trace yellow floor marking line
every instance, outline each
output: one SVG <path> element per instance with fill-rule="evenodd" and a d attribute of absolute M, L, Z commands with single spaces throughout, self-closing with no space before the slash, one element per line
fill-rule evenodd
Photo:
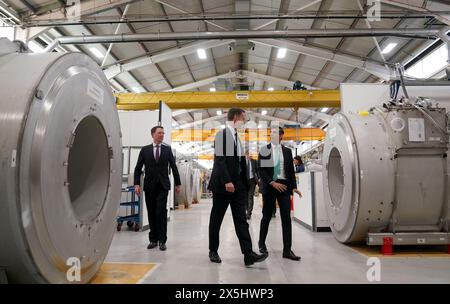
<path fill-rule="evenodd" d="M 141 283 L 143 279 L 147 277 L 157 268 L 158 264 L 156 263 L 104 263 L 95 277 L 91 280 L 90 284 L 136 284 Z"/>

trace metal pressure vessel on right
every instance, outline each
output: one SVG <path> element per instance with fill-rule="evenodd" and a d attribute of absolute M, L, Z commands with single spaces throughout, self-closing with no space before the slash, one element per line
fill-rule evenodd
<path fill-rule="evenodd" d="M 323 168 L 324 198 L 332 232 L 337 240 L 342 243 L 365 242 L 369 245 L 383 245 L 383 239 L 389 237 L 393 239 L 394 245 L 405 245 L 418 244 L 441 245 L 449 244 L 450 209 L 449 190 L 449 160 L 447 156 L 449 146 L 448 115 L 445 109 L 424 98 L 419 98 L 411 102 L 387 102 L 382 105 L 373 107 L 364 112 L 340 113 L 334 116 L 329 125 L 323 153 Z"/>

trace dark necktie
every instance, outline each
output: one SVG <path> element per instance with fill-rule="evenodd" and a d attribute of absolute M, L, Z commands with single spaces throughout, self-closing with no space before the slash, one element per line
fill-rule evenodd
<path fill-rule="evenodd" d="M 156 145 L 156 153 L 155 158 L 156 162 L 158 162 L 160 157 L 160 145 Z"/>
<path fill-rule="evenodd" d="M 239 159 L 238 164 L 238 174 L 240 175 L 242 171 L 241 166 L 241 162 L 239 152 L 240 149 L 238 135 L 237 131 L 235 129 L 235 145 L 236 149 L 235 150 L 235 154 L 238 158 Z"/>

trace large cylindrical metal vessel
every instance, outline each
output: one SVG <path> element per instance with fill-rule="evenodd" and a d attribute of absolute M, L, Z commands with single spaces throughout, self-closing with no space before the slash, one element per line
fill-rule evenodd
<path fill-rule="evenodd" d="M 201 199 L 202 190 L 201 187 L 201 174 L 200 169 L 193 169 L 193 174 L 192 172 L 193 178 L 193 186 L 192 190 L 193 194 L 193 202 L 195 203 L 199 203 Z"/>
<path fill-rule="evenodd" d="M 447 157 L 448 143 L 446 109 L 434 108 L 424 109 L 429 117 L 413 106 L 399 106 L 388 110 L 377 108 L 370 112 L 338 114 L 334 116 L 329 125 L 324 147 L 323 158 L 324 173 L 323 178 L 325 203 L 332 231 L 337 240 L 344 243 L 363 241 L 369 232 L 379 233 L 416 232 L 448 232 L 450 219 L 448 190 L 449 186 L 448 173 L 449 162 Z"/>
<path fill-rule="evenodd" d="M 176 201 L 178 205 L 183 205 L 188 208 L 192 203 L 193 199 L 193 176 L 192 165 L 187 162 L 182 162 L 177 165 L 180 176 L 181 182 L 181 192 L 178 194 L 176 194 Z"/>
<path fill-rule="evenodd" d="M 16 52 L 0 55 L 0 132 L 0 242 L 2 246 L 0 253 L 0 265 L 6 269 L 8 281 L 18 283 L 86 283 L 94 276 L 103 262 L 111 244 L 120 197 L 122 163 L 120 125 L 111 90 L 103 73 L 96 63 L 87 56 L 80 53 L 56 53 L 34 54 Z M 80 262 L 81 277 L 76 277 L 78 262 Z M 67 276 L 69 270 L 72 275 Z"/>

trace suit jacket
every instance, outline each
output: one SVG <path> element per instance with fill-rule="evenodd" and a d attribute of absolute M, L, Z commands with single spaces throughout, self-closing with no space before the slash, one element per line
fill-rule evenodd
<path fill-rule="evenodd" d="M 209 184 L 208 189 L 214 192 L 219 193 L 227 194 L 225 188 L 225 184 L 231 182 L 235 185 L 240 181 L 248 188 L 246 160 L 245 156 L 237 156 L 237 145 L 229 128 L 225 128 L 216 134 L 214 146 L 215 150 L 214 155 L 214 162 Z M 243 152 L 243 147 L 241 147 L 241 151 Z"/>
<path fill-rule="evenodd" d="M 258 167 L 260 179 L 260 183 L 261 191 L 263 194 L 267 193 L 267 190 L 272 187 L 270 184 L 273 180 L 274 166 L 272 155 L 271 144 L 261 147 L 258 159 Z M 290 149 L 282 145 L 281 144 L 284 161 L 284 169 L 287 185 L 287 191 L 291 192 L 298 187 L 297 186 L 294 169 L 292 153 Z"/>
<path fill-rule="evenodd" d="M 254 177 L 257 182 L 259 178 L 258 168 L 258 164 L 257 160 L 253 159 L 250 159 L 251 165 L 251 169 Z M 248 160 L 246 159 L 247 168 L 246 173 L 247 171 L 247 179 L 249 178 L 248 165 Z"/>
<path fill-rule="evenodd" d="M 305 168 L 304 164 L 300 164 L 302 165 L 295 166 L 295 173 L 300 173 L 305 172 Z"/>
<path fill-rule="evenodd" d="M 140 179 L 142 172 L 142 167 L 145 165 L 144 191 L 152 191 L 159 180 L 164 190 L 170 190 L 170 184 L 168 167 L 171 167 L 174 177 L 175 185 L 181 185 L 180 177 L 170 145 L 169 146 L 161 144 L 160 149 L 160 157 L 158 162 L 155 161 L 153 144 L 151 144 L 142 148 L 140 152 L 134 173 L 134 185 L 140 185 Z"/>

